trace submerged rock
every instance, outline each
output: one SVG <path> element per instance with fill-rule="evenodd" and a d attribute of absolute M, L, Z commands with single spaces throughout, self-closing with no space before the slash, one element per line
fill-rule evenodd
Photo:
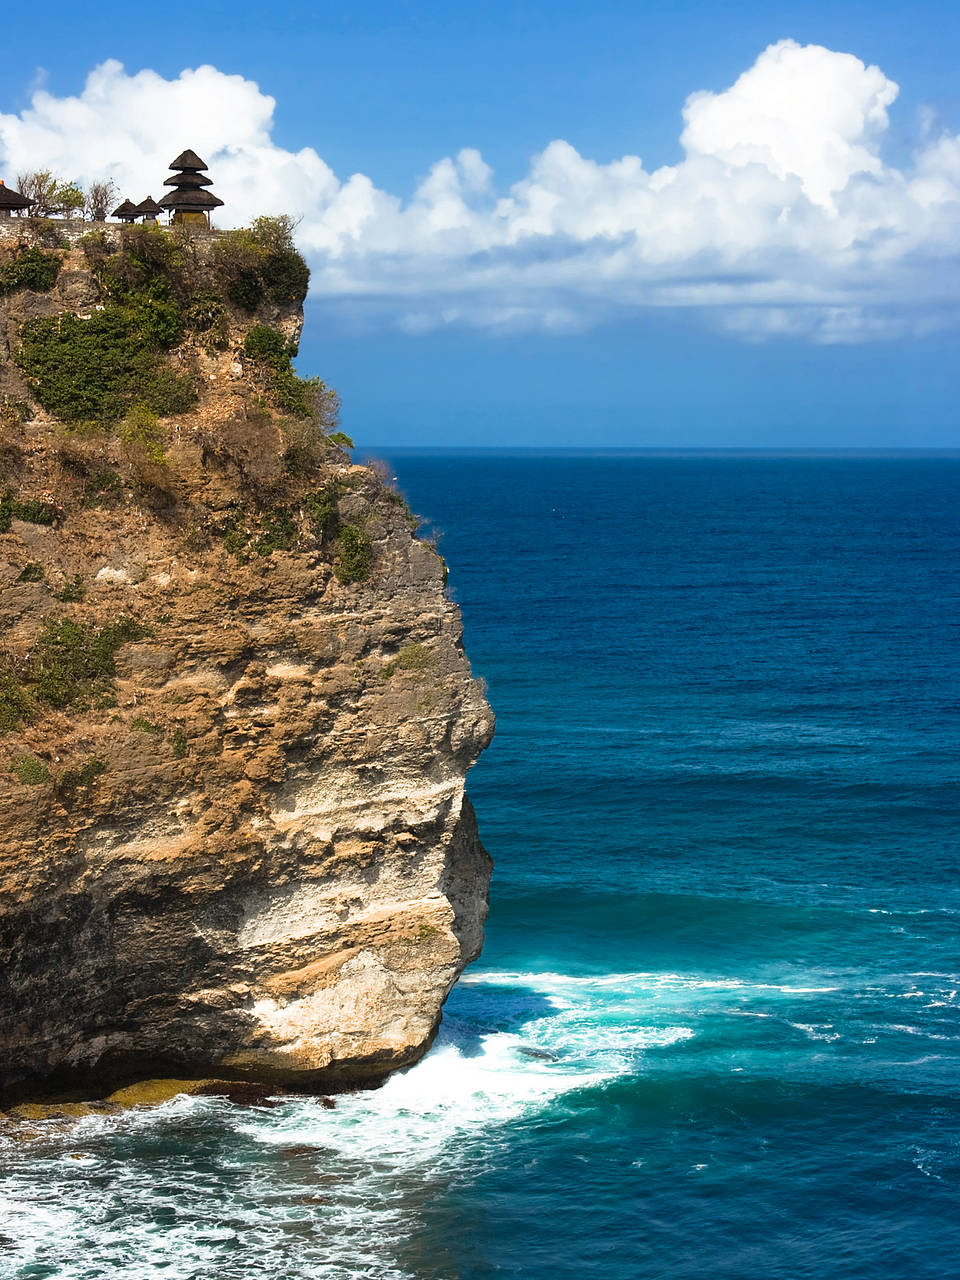
<path fill-rule="evenodd" d="M 460 613 L 444 593 L 445 568 L 434 548 L 415 538 L 406 506 L 375 471 L 355 466 L 325 430 L 315 386 L 312 417 L 294 422 L 270 397 L 292 394 L 278 367 L 248 356 L 253 328 L 296 339 L 302 320 L 300 305 L 265 298 L 251 314 L 218 294 L 214 237 L 185 244 L 179 299 L 185 329 L 160 362 L 192 390 L 193 408 L 152 418 L 137 409 L 118 422 L 66 423 L 41 408 L 47 365 L 30 379 L 18 344 L 21 320 L 65 313 L 103 295 L 95 254 L 70 250 L 59 285 L 42 296 L 21 290 L 0 300 L 0 1092 L 84 1086 L 102 1092 L 137 1077 L 210 1075 L 326 1092 L 376 1082 L 429 1047 L 451 984 L 480 950 L 490 867 L 464 787 L 465 774 L 492 736 L 493 717 L 462 650 Z M 216 339 L 189 325 L 199 296 L 218 315 Z"/>

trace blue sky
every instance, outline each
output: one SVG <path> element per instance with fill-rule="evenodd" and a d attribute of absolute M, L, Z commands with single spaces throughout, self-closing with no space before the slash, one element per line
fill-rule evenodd
<path fill-rule="evenodd" d="M 321 374 L 342 393 L 345 425 L 362 444 L 573 444 L 719 446 L 958 446 L 957 257 L 949 247 L 956 201 L 951 193 L 915 244 L 910 209 L 880 231 L 868 257 L 841 257 L 831 229 L 851 211 L 816 188 L 817 174 L 786 162 L 794 218 L 824 214 L 814 230 L 787 246 L 764 230 L 755 247 L 735 228 L 736 256 L 726 238 L 678 251 L 666 281 L 656 258 L 657 230 L 625 287 L 616 253 L 594 254 L 595 236 L 633 241 L 636 225 L 607 226 L 659 167 L 683 164 L 684 102 L 700 90 L 722 96 L 773 44 L 786 38 L 854 56 L 884 73 L 878 80 L 838 64 L 825 92 L 853 97 L 885 123 L 868 144 L 884 166 L 880 175 L 864 160 L 850 185 L 875 203 L 854 238 L 879 225 L 921 149 L 960 132 L 960 5 L 931 3 L 686 3 L 289 4 L 273 9 L 237 0 L 228 4 L 145 6 L 46 4 L 5 16 L 6 73 L 0 95 L 0 123 L 27 119 L 39 88 L 57 102 L 82 93 L 89 74 L 109 58 L 124 64 L 127 78 L 149 67 L 167 82 L 204 63 L 250 82 L 277 104 L 268 130 L 270 147 L 316 153 L 315 187 L 331 169 L 340 185 L 308 208 L 305 223 L 316 281 L 299 368 Z M 422 227 L 399 219 L 394 207 L 412 201 L 438 161 L 466 150 L 483 154 L 432 180 L 429 217 L 455 197 L 465 226 L 439 265 Z M 702 164 L 688 182 L 713 183 L 719 166 L 739 164 L 737 102 L 725 98 L 688 126 Z M 611 207 L 591 229 L 589 196 L 533 236 L 526 234 L 535 202 L 581 182 L 584 161 Z M 360 216 L 346 179 L 362 173 L 383 209 L 351 231 L 349 272 L 330 249 L 333 221 Z M 511 240 L 489 248 L 494 206 L 518 183 L 527 184 Z M 73 135 L 66 108 L 58 117 L 60 167 L 89 167 L 90 126 Z M 30 137 L 0 130 L 0 166 L 21 161 Z M 567 144 L 543 182 L 531 161 L 557 138 Z M 771 81 L 758 73 L 744 110 L 764 112 Z M 609 165 L 623 155 L 642 156 L 644 173 L 627 181 Z M 772 200 L 773 186 L 725 191 L 734 204 Z M 680 276 L 698 289 L 696 305 L 673 305 Z M 953 175 L 953 159 L 940 149 L 936 182 Z M 893 267 L 884 248 L 893 236 L 906 246 Z M 816 298 L 806 307 L 806 282 L 816 277 Z M 205 146 L 230 148 L 230 137 L 218 134 Z M 110 93 L 133 92 L 114 75 Z M 822 95 L 814 68 L 810 104 Z M 142 94 L 129 110 L 151 110 Z"/>

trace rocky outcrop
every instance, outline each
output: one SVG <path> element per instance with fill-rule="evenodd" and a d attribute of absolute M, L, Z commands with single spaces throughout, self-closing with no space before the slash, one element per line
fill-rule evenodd
<path fill-rule="evenodd" d="M 296 339 L 301 306 L 266 300 L 252 313 L 219 299 L 217 343 L 188 329 L 162 359 L 193 387 L 194 407 L 147 424 L 65 424 L 37 406 L 42 390 L 17 363 L 24 321 L 37 315 L 90 314 L 104 303 L 104 285 L 81 248 L 71 248 L 50 292 L 10 291 L 0 301 L 2 447 L 0 501 L 0 1087 L 9 1093 L 68 1083 L 97 1091 L 148 1074 L 210 1074 L 327 1090 L 373 1082 L 426 1051 L 451 985 L 481 947 L 489 866 L 464 789 L 465 774 L 492 736 L 492 715 L 462 650 L 460 614 L 444 593 L 445 566 L 434 548 L 415 538 L 406 506 L 375 472 L 359 467 L 311 420 L 291 420 L 271 405 L 271 382 L 244 342 L 255 325 Z M 209 243 L 202 237 L 190 247 L 197 293 L 217 281 Z"/>

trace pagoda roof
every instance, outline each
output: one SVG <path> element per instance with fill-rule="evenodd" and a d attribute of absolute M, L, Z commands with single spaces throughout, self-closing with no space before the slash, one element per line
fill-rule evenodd
<path fill-rule="evenodd" d="M 134 207 L 138 214 L 156 214 L 161 212 L 161 206 L 149 196 Z"/>
<path fill-rule="evenodd" d="M 137 213 L 138 209 L 128 197 L 114 210 L 111 216 L 116 217 L 132 216 Z"/>
<path fill-rule="evenodd" d="M 180 172 L 169 175 L 164 181 L 162 185 L 186 189 L 194 189 L 212 185 L 213 180 L 200 172 Z"/>
<path fill-rule="evenodd" d="M 0 180 L 0 208 L 15 209 L 30 208 L 36 202 L 24 196 L 17 190 L 5 186 L 2 180 Z"/>
<path fill-rule="evenodd" d="M 180 154 L 169 166 L 171 169 L 194 170 L 206 170 L 208 166 L 194 151 L 187 149 Z"/>
<path fill-rule="evenodd" d="M 173 190 L 164 195 L 159 203 L 161 209 L 177 209 L 202 211 L 223 205 L 223 201 L 209 191 L 199 189 L 195 190 Z"/>

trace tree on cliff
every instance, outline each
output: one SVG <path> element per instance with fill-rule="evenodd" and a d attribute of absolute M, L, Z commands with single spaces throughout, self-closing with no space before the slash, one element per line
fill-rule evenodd
<path fill-rule="evenodd" d="M 32 215 L 44 217 L 53 214 L 68 216 L 84 208 L 86 201 L 85 193 L 77 182 L 63 180 L 47 169 L 20 174 L 17 178 L 17 189 L 33 202 Z"/>
<path fill-rule="evenodd" d="M 111 180 L 92 182 L 86 190 L 83 209 L 84 215 L 95 221 L 105 221 L 112 206 L 115 202 L 119 194 L 116 184 Z"/>

